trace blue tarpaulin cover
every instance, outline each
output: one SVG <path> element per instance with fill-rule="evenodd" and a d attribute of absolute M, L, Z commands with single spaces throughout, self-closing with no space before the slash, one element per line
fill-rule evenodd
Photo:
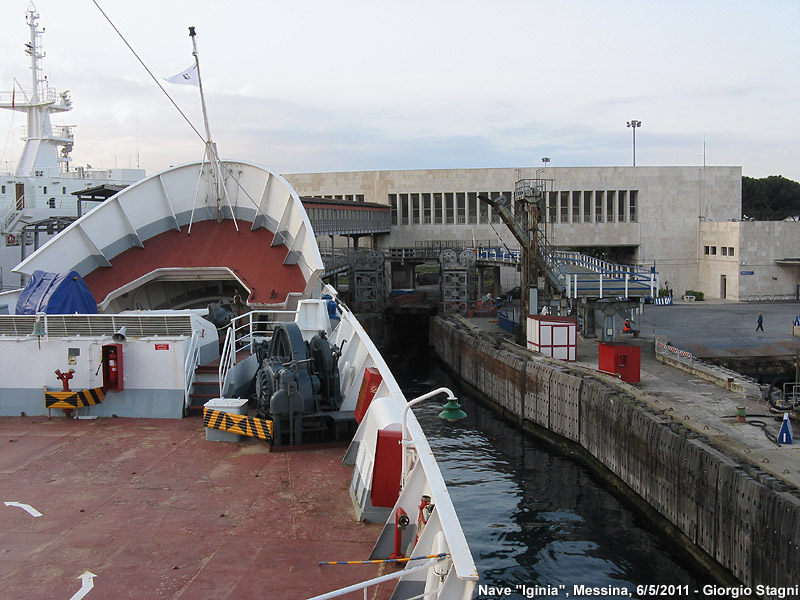
<path fill-rule="evenodd" d="M 16 309 L 16 315 L 34 315 L 41 312 L 49 314 L 94 314 L 98 312 L 96 302 L 91 292 L 77 272 L 73 271 L 66 273 L 53 273 L 36 270 L 18 299 Z"/>

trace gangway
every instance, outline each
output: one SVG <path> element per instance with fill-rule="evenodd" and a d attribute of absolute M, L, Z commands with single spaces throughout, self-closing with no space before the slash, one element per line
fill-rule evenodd
<path fill-rule="evenodd" d="M 657 286 L 656 275 L 651 269 L 627 265 L 611 263 L 595 257 L 577 252 L 556 250 L 551 249 L 545 258 L 549 268 L 558 284 L 558 289 L 568 298 L 601 298 L 612 297 L 637 298 L 654 296 Z M 481 247 L 476 249 L 477 263 L 515 265 L 522 263 L 522 251 L 496 247 Z"/>

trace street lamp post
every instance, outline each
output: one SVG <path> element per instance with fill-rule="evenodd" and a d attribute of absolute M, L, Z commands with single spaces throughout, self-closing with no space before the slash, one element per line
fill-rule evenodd
<path fill-rule="evenodd" d="M 635 132 L 637 127 L 641 127 L 642 122 L 638 120 L 632 120 L 627 122 L 627 127 L 632 128 L 633 132 L 633 166 L 636 166 L 635 139 Z"/>
<path fill-rule="evenodd" d="M 549 163 L 551 159 L 548 157 L 544 157 L 541 159 L 544 164 L 545 169 L 547 167 L 547 163 Z"/>
<path fill-rule="evenodd" d="M 446 393 L 448 402 L 442 408 L 444 409 L 438 414 L 439 418 L 453 422 L 464 418 L 467 416 L 461 408 L 454 393 L 448 388 L 441 387 L 434 390 L 407 402 L 403 409 L 401 417 L 401 442 L 402 447 L 401 452 L 401 490 L 403 489 L 407 473 L 408 464 L 407 449 L 415 444 L 408 438 L 407 415 L 412 406 L 439 394 Z"/>

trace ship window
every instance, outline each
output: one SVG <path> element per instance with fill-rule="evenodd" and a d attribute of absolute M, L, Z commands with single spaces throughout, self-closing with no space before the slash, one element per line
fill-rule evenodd
<path fill-rule="evenodd" d="M 355 197 L 356 201 L 359 202 L 364 202 L 365 200 L 364 194 L 357 194 Z"/>
<path fill-rule="evenodd" d="M 730 256 L 734 256 L 734 249 L 733 247 L 729 247 L 728 250 L 728 255 Z"/>
<path fill-rule="evenodd" d="M 717 254 L 717 250 L 716 246 L 714 246 L 710 248 L 711 252 L 711 255 L 715 255 Z"/>
<path fill-rule="evenodd" d="M 5 194 L 6 193 L 6 189 L 5 185 L 3 185 L 1 191 L 2 194 Z"/>
<path fill-rule="evenodd" d="M 569 221 L 569 214 L 568 210 L 569 200 L 569 192 L 565 191 L 560 192 L 560 222 L 565 223 Z"/>
<path fill-rule="evenodd" d="M 55 198 L 52 198 L 48 199 L 48 207 L 51 208 L 55 208 Z"/>
<path fill-rule="evenodd" d="M 40 177 L 44 176 L 44 172 L 40 170 L 36 170 L 34 174 L 35 176 Z"/>
<path fill-rule="evenodd" d="M 728 252 L 728 248 L 726 247 L 721 247 L 721 253 L 723 256 L 727 256 Z"/>
<path fill-rule="evenodd" d="M 43 186 L 43 194 L 47 194 L 47 190 L 48 190 L 47 186 Z"/>
<path fill-rule="evenodd" d="M 459 224 L 463 224 L 467 222 L 467 214 L 468 208 L 466 204 L 466 196 L 464 192 L 456 192 L 457 221 L 455 221 Z"/>
<path fill-rule="evenodd" d="M 704 246 L 704 253 L 705 255 L 709 255 L 710 253 L 710 246 L 706 246 L 708 245 Z"/>
<path fill-rule="evenodd" d="M 581 222 L 581 191 L 572 191 L 572 222 L 577 223 Z"/>
<path fill-rule="evenodd" d="M 416 193 L 411 194 L 412 210 L 412 219 L 411 224 L 420 224 L 420 208 L 419 195 L 420 194 Z"/>
<path fill-rule="evenodd" d="M 629 221 L 633 223 L 637 222 L 637 210 L 638 190 L 630 190 L 629 216 L 630 214 Z"/>
<path fill-rule="evenodd" d="M 627 191 L 622 190 L 618 192 L 618 222 L 625 222 L 626 218 Z"/>
<path fill-rule="evenodd" d="M 66 192 L 66 187 L 62 187 L 62 195 L 66 195 L 67 191 Z"/>

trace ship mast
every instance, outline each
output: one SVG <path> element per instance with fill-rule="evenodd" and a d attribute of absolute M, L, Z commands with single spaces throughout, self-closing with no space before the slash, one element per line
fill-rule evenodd
<path fill-rule="evenodd" d="M 73 141 L 73 137 L 69 126 L 64 126 L 55 134 L 50 119 L 50 113 L 69 111 L 73 107 L 66 91 L 60 94 L 50 87 L 42 71 L 42 60 L 45 56 L 41 44 L 41 36 L 44 32 L 44 28 L 39 28 L 38 23 L 39 15 L 31 2 L 27 12 L 27 21 L 30 31 L 30 40 L 25 43 L 25 51 L 31 58 L 31 89 L 28 93 L 14 89 L 11 93 L 5 93 L 0 101 L 0 107 L 27 113 L 27 130 L 24 138 L 25 144 L 15 175 L 20 177 L 42 175 L 55 175 L 59 170 L 59 162 L 68 163 Z M 58 146 L 64 146 L 59 159 Z"/>
<path fill-rule="evenodd" d="M 222 177 L 221 176 L 221 167 L 219 160 L 215 143 L 212 140 L 204 94 L 197 45 L 195 27 L 189 26 L 189 34 L 192 40 L 194 56 L 201 102 L 205 130 L 206 142 L 206 147 L 205 154 L 209 160 L 210 168 L 211 183 L 210 188 L 214 197 L 216 212 L 216 219 L 218 223 L 222 223 L 222 197 L 224 193 L 221 190 Z"/>

